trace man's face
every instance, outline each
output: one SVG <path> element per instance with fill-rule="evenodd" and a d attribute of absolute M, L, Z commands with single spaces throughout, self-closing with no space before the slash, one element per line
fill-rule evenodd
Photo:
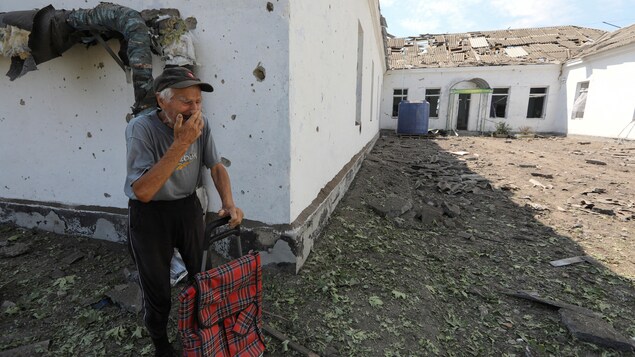
<path fill-rule="evenodd" d="M 190 116 L 201 109 L 201 104 L 202 100 L 200 87 L 195 85 L 190 87 L 179 89 L 173 89 L 173 95 L 171 99 L 165 100 L 158 96 L 157 99 L 158 104 L 164 112 L 169 122 L 173 125 L 175 122 L 178 114 L 182 114 L 184 121 L 190 118 Z"/>

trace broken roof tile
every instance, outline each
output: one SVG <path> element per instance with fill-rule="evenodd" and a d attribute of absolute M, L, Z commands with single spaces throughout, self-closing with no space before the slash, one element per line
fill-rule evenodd
<path fill-rule="evenodd" d="M 470 45 L 474 48 L 485 47 L 489 47 L 489 44 L 486 38 L 484 37 L 478 37 L 474 38 L 470 38 L 469 41 Z"/>

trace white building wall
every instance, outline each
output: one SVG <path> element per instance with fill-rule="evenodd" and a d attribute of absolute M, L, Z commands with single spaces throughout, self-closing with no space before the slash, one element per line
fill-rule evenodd
<path fill-rule="evenodd" d="M 290 7 L 292 14 L 290 28 L 290 80 L 289 84 L 291 135 L 291 200 L 290 221 L 294 220 L 317 196 L 321 189 L 378 133 L 379 127 L 377 112 L 385 67 L 377 0 L 354 0 L 348 1 L 292 1 Z M 363 87 L 361 109 L 361 126 L 355 125 L 358 39 L 358 23 L 362 27 L 364 36 L 363 51 Z"/>
<path fill-rule="evenodd" d="M 4 75 L 0 81 L 0 92 L 2 107 L 0 114 L 0 199 L 17 199 L 59 203 L 73 206 L 82 205 L 125 208 L 128 200 L 123 193 L 125 170 L 125 116 L 134 100 L 132 84 L 126 83 L 124 73 L 101 46 L 87 48 L 77 44 L 60 57 L 40 65 L 37 70 L 12 82 Z M 244 209 L 247 218 L 268 223 L 288 223 L 290 215 L 290 168 L 288 83 L 289 79 L 289 4 L 287 0 L 275 1 L 273 11 L 267 11 L 267 1 L 231 0 L 174 2 L 167 0 L 121 0 L 119 4 L 138 10 L 153 8 L 178 8 L 183 18 L 194 16 L 198 21 L 195 44 L 199 66 L 198 74 L 214 86 L 215 92 L 204 95 L 203 110 L 211 119 L 215 139 L 222 155 L 231 161 L 229 169 L 236 203 Z M 46 0 L 0 1 L 0 13 L 46 7 L 51 2 Z M 95 0 L 59 0 L 53 4 L 56 9 L 92 8 L 100 3 Z M 265 81 L 258 81 L 252 73 L 259 64 L 266 69 Z M 9 71 L 10 60 L 0 56 L 0 73 Z M 155 77 L 163 65 L 155 60 Z M 109 45 L 118 51 L 117 41 L 110 41 Z"/>
<path fill-rule="evenodd" d="M 568 130 L 570 134 L 610 137 L 617 137 L 624 138 L 635 123 L 635 99 L 632 93 L 632 84 L 635 77 L 635 44 L 611 50 L 588 57 L 573 61 L 565 66 L 564 71 L 567 82 L 566 108 L 568 121 Z M 585 81 L 589 81 L 588 95 L 583 118 L 573 120 L 571 117 L 578 84 Z M 635 128 L 630 133 L 629 139 L 635 139 Z"/>
<path fill-rule="evenodd" d="M 553 64 L 543 65 L 463 67 L 451 68 L 433 68 L 402 70 L 388 70 L 385 76 L 382 97 L 380 122 L 382 129 L 397 129 L 397 118 L 392 118 L 393 89 L 408 88 L 408 101 L 421 101 L 425 99 L 425 88 L 441 88 L 441 95 L 438 118 L 429 118 L 429 129 L 445 129 L 449 112 L 450 88 L 476 88 L 475 84 L 469 81 L 475 78 L 479 78 L 485 80 L 491 88 L 509 88 L 507 116 L 504 120 L 515 130 L 525 126 L 531 127 L 534 132 L 553 132 L 564 133 L 566 121 L 562 114 L 563 106 L 559 104 L 561 83 L 559 79 L 561 66 Z M 529 93 L 531 87 L 547 87 L 547 97 L 544 117 L 540 119 L 526 118 Z M 477 118 L 479 98 L 480 94 L 472 94 L 468 130 L 477 130 Z M 486 114 L 485 131 L 495 131 L 495 123 L 504 119 L 489 118 L 490 97 L 483 105 L 487 106 Z M 453 122 L 456 123 L 457 109 L 453 114 Z"/>

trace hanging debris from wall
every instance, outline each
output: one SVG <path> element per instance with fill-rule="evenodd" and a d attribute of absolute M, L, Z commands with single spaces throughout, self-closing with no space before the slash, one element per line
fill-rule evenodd
<path fill-rule="evenodd" d="M 41 9 L 0 13 L 0 52 L 3 56 L 11 58 L 11 66 L 7 74 L 11 81 L 21 77 L 29 72 L 37 69 L 37 65 L 57 57 L 78 42 L 90 46 L 101 43 L 125 72 L 131 71 L 135 100 L 132 110 L 133 115 L 156 106 L 156 101 L 152 88 L 152 53 L 160 55 L 167 66 L 185 66 L 191 69 L 196 65 L 193 36 L 190 31 L 196 27 L 196 19 L 190 18 L 183 20 L 177 9 L 145 10 L 141 12 L 113 3 L 101 3 L 93 9 L 57 10 L 51 5 Z M 111 39 L 118 39 L 121 47 L 116 55 L 105 42 Z"/>
<path fill-rule="evenodd" d="M 118 38 L 121 46 L 119 56 L 125 65 L 131 67 L 135 101 L 133 112 L 137 112 L 152 104 L 154 95 L 151 90 L 152 86 L 152 60 L 150 32 L 139 12 L 126 7 L 109 3 L 101 3 L 93 9 L 79 9 L 70 14 L 68 22 L 74 29 L 89 32 L 92 36 L 84 39 L 88 44 L 92 44 L 94 40 L 90 37 L 102 36 L 109 38 Z"/>
<path fill-rule="evenodd" d="M 56 10 L 50 5 L 39 10 L 20 11 L 5 13 L 0 13 L 0 28 L 3 30 L 0 34 L 3 44 L 9 44 L 13 50 L 2 51 L 4 55 L 12 58 L 11 66 L 7 75 L 12 81 L 35 69 L 37 65 L 57 57 L 72 46 L 77 40 L 76 31 L 66 23 L 66 19 L 70 12 L 63 10 Z M 24 36 L 28 33 L 27 48 L 24 48 Z"/>
<path fill-rule="evenodd" d="M 159 10 L 142 10 L 141 15 L 152 30 L 153 50 L 156 54 L 160 55 L 166 66 L 180 66 L 191 67 L 196 64 L 196 59 L 194 47 L 194 39 L 191 31 L 195 29 L 198 21 L 192 17 L 186 19 L 182 19 L 177 9 L 161 9 Z"/>

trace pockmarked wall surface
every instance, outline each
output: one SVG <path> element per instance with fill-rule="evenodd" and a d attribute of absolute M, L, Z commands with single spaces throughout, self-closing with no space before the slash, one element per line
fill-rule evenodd
<path fill-rule="evenodd" d="M 193 0 L 185 2 L 128 0 L 118 4 L 140 11 L 145 9 L 178 8 L 181 18 L 196 17 L 196 28 L 192 30 L 198 76 L 214 86 L 214 93 L 203 93 L 203 111 L 211 120 L 213 135 L 230 174 L 235 203 L 245 211 L 245 241 L 262 253 L 263 263 L 288 263 L 297 271 L 306 259 L 322 228 L 351 183 L 379 133 L 379 109 L 386 66 L 384 41 L 378 0 L 314 1 Z M 15 81 L 0 80 L 0 93 L 5 103 L 0 121 L 0 138 L 3 150 L 0 195 L 0 222 L 11 221 L 21 225 L 118 241 L 125 240 L 127 199 L 123 193 L 125 170 L 125 119 L 134 101 L 132 84 L 127 83 L 124 73 L 103 48 L 76 45 L 60 57 L 41 64 L 38 69 Z M 49 3 L 39 0 L 27 0 L 19 4 L 0 3 L 0 13 L 45 7 Z M 208 176 L 202 196 L 208 198 L 208 212 L 221 207 L 211 180 Z M 98 1 L 67 0 L 54 3 L 56 9 L 94 8 Z M 157 76 L 163 68 L 163 61 L 156 55 L 153 59 L 153 76 Z M 9 70 L 10 59 L 0 57 L 0 72 Z M 118 52 L 118 42 L 109 40 L 109 46 Z"/>
<path fill-rule="evenodd" d="M 566 114 L 568 121 L 568 130 L 570 134 L 635 139 L 635 99 L 632 93 L 632 81 L 635 76 L 635 43 L 628 46 L 621 47 L 592 55 L 570 62 L 564 66 L 564 74 L 567 80 Z M 582 117 L 574 118 L 572 114 L 574 103 L 579 93 L 580 83 L 588 82 L 588 91 Z"/>
<path fill-rule="evenodd" d="M 458 98 L 455 94 L 451 104 L 451 89 L 459 89 L 478 88 L 472 79 L 484 80 L 490 88 L 508 88 L 507 108 L 505 118 L 490 118 L 491 95 L 482 101 L 481 105 L 485 107 L 484 131 L 494 131 L 497 122 L 505 122 L 515 131 L 522 127 L 529 127 L 534 132 L 566 133 L 566 123 L 563 116 L 564 106 L 559 102 L 562 95 L 560 71 L 560 64 L 545 64 L 541 65 L 464 67 L 399 70 L 388 70 L 385 76 L 382 95 L 380 120 L 382 129 L 397 130 L 398 118 L 392 116 L 393 96 L 395 89 L 408 89 L 408 101 L 416 102 L 425 100 L 426 89 L 440 89 L 440 99 L 437 117 L 429 117 L 429 130 L 445 129 L 448 119 L 456 126 Z M 548 92 L 542 118 L 527 118 L 527 110 L 531 88 L 546 87 Z M 470 98 L 470 107 L 467 127 L 469 131 L 478 131 L 477 122 L 480 94 L 472 94 Z"/>
<path fill-rule="evenodd" d="M 132 84 L 127 84 L 125 74 L 101 46 L 84 47 L 78 44 L 59 57 L 39 65 L 37 70 L 13 81 L 6 77 L 0 78 L 0 94 L 2 98 L 2 110 L 0 114 L 0 166 L 0 199 L 56 203 L 67 207 L 86 206 L 96 209 L 119 209 L 125 213 L 127 199 L 123 193 L 125 170 L 125 117 L 134 101 Z M 290 194 L 289 163 L 289 105 L 288 94 L 289 72 L 289 6 L 286 0 L 269 3 L 265 1 L 229 0 L 210 1 L 196 0 L 185 2 L 128 0 L 117 3 L 138 10 L 153 8 L 178 8 L 183 18 L 194 16 L 198 22 L 194 34 L 199 76 L 214 86 L 214 93 L 203 93 L 203 111 L 211 120 L 214 136 L 222 156 L 232 163 L 228 168 L 232 181 L 236 204 L 244 209 L 248 218 L 267 223 L 288 223 Z M 0 1 L 0 12 L 27 10 L 48 6 L 49 0 Z M 56 9 L 94 8 L 99 1 L 61 0 L 53 4 Z M 9 71 L 10 60 L 0 56 L 0 73 Z M 160 73 L 163 63 L 156 56 L 153 71 L 155 76 Z M 107 42 L 117 53 L 118 41 Z M 212 209 L 219 208 L 218 200 L 213 200 Z"/>
<path fill-rule="evenodd" d="M 289 82 L 291 139 L 291 165 L 290 169 L 291 197 L 290 221 L 295 220 L 335 175 L 376 136 L 379 130 L 378 109 L 385 66 L 382 34 L 379 25 L 379 11 L 378 2 L 373 0 L 355 0 L 351 1 L 291 1 L 290 7 L 293 14 L 290 25 L 290 78 Z M 362 66 L 360 79 L 357 65 Z"/>

